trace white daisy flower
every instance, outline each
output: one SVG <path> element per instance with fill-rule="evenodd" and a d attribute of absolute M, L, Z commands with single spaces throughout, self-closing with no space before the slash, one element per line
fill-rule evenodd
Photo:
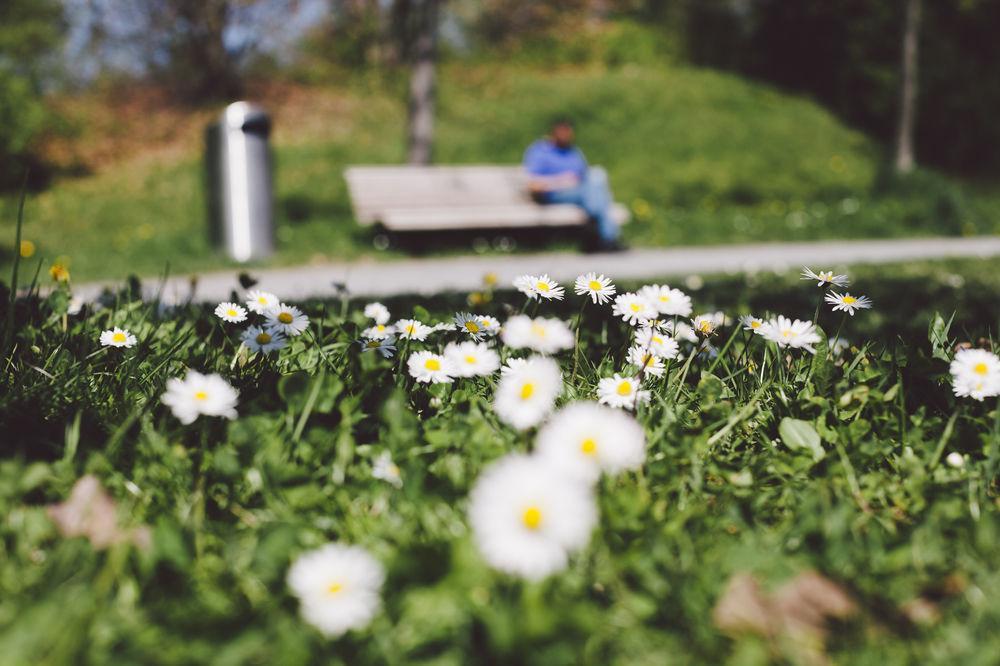
<path fill-rule="evenodd" d="M 616 288 L 610 278 L 591 272 L 586 274 L 578 276 L 575 282 L 574 290 L 577 295 L 586 296 L 590 297 L 594 304 L 604 304 L 610 301 L 611 297 L 616 293 Z"/>
<path fill-rule="evenodd" d="M 541 298 L 548 300 L 562 300 L 564 296 L 564 288 L 560 286 L 557 282 L 551 279 L 546 273 L 535 279 L 534 288 L 535 293 Z"/>
<path fill-rule="evenodd" d="M 366 305 L 363 311 L 364 316 L 373 320 L 377 324 L 387 324 L 391 317 L 389 310 L 382 304 L 378 302 L 373 302 Z"/>
<path fill-rule="evenodd" d="M 649 391 L 640 390 L 640 382 L 631 376 L 624 377 L 616 373 L 611 377 L 600 379 L 597 390 L 599 402 L 613 407 L 633 410 L 638 403 L 647 402 L 650 396 Z"/>
<path fill-rule="evenodd" d="M 690 297 L 679 289 L 671 288 L 666 285 L 648 285 L 641 288 L 638 293 L 649 301 L 660 315 L 689 317 L 692 311 L 692 306 Z"/>
<path fill-rule="evenodd" d="M 506 424 L 518 430 L 523 430 L 536 425 L 552 410 L 555 401 L 562 390 L 562 379 L 558 364 L 547 357 L 532 357 L 502 373 L 494 399 L 494 408 L 499 419 Z"/>
<path fill-rule="evenodd" d="M 484 334 L 491 336 L 495 336 L 500 332 L 501 328 L 499 320 L 494 317 L 487 315 L 480 315 L 479 318 Z"/>
<path fill-rule="evenodd" d="M 766 339 L 776 343 L 780 347 L 803 348 L 811 353 L 815 353 L 814 344 L 818 343 L 821 339 L 815 328 L 814 324 L 810 321 L 791 320 L 783 316 L 766 321 L 759 329 L 760 334 Z"/>
<path fill-rule="evenodd" d="M 258 314 L 264 314 L 269 308 L 277 306 L 280 304 L 278 297 L 272 293 L 259 290 L 252 290 L 247 292 L 245 302 L 249 310 Z"/>
<path fill-rule="evenodd" d="M 512 283 L 515 288 L 530 300 L 535 298 L 538 296 L 535 288 L 538 278 L 528 274 L 516 277 Z"/>
<path fill-rule="evenodd" d="M 469 517 L 474 539 L 480 553 L 489 565 L 503 572 L 535 581 L 567 568 L 569 556 L 585 547 L 597 522 L 597 509 L 592 492 L 588 485 L 553 469 L 538 458 L 512 453 L 488 466 L 474 484 L 469 496 Z"/>
<path fill-rule="evenodd" d="M 362 352 L 373 351 L 377 351 L 385 358 L 392 358 L 397 349 L 395 345 L 395 336 L 389 335 L 379 339 L 362 339 L 357 342 L 361 346 Z"/>
<path fill-rule="evenodd" d="M 651 353 L 660 358 L 666 360 L 672 359 L 678 357 L 679 347 L 677 341 L 670 336 L 659 331 L 653 327 L 643 327 L 636 330 L 636 346 Z"/>
<path fill-rule="evenodd" d="M 247 320 L 247 313 L 246 309 L 236 303 L 228 302 L 222 302 L 215 309 L 214 314 L 219 318 L 228 323 L 239 323 Z"/>
<path fill-rule="evenodd" d="M 391 327 L 398 335 L 400 339 L 410 339 L 418 341 L 424 341 L 433 332 L 433 328 L 422 323 L 414 319 L 400 319 Z M 389 330 L 384 328 L 383 324 L 383 330 Z M 371 338 L 374 339 L 382 339 L 380 338 Z"/>
<path fill-rule="evenodd" d="M 744 330 L 750 331 L 754 333 L 760 333 L 760 330 L 764 323 L 765 322 L 761 319 L 748 314 L 740 317 L 740 322 L 743 326 Z"/>
<path fill-rule="evenodd" d="M 692 323 L 692 327 L 696 334 L 706 337 L 706 338 L 714 334 L 719 326 L 718 319 L 715 314 L 702 314 L 693 318 Z"/>
<path fill-rule="evenodd" d="M 431 327 L 434 332 L 445 331 L 451 331 L 458 330 L 454 323 L 450 322 L 440 322 Z"/>
<path fill-rule="evenodd" d="M 632 292 L 629 292 L 618 295 L 615 299 L 612 311 L 613 315 L 621 317 L 627 323 L 635 325 L 656 319 L 657 315 L 657 311 L 653 304 L 646 298 L 638 294 Z"/>
<path fill-rule="evenodd" d="M 664 374 L 665 368 L 663 359 L 642 347 L 638 346 L 634 346 L 630 348 L 628 355 L 628 362 L 632 365 L 638 368 L 642 368 L 645 375 L 660 377 Z"/>
<path fill-rule="evenodd" d="M 566 323 L 558 319 L 538 317 L 533 319 L 525 315 L 515 315 L 507 320 L 501 332 L 501 338 L 505 345 L 514 349 L 527 348 L 540 353 L 550 355 L 573 347 L 575 343 L 574 335 Z"/>
<path fill-rule="evenodd" d="M 268 327 L 274 330 L 278 330 L 287 336 L 294 337 L 303 333 L 309 324 L 309 318 L 296 307 L 282 303 L 265 311 L 265 315 Z"/>
<path fill-rule="evenodd" d="M 301 617 L 329 638 L 342 635 L 349 630 L 361 629 L 368 625 L 377 613 L 381 605 L 380 590 L 385 578 L 384 568 L 368 551 L 360 547 L 333 543 L 299 555 L 287 573 L 287 584 L 294 595 L 299 598 Z"/>
<path fill-rule="evenodd" d="M 70 316 L 76 316 L 81 312 L 86 302 L 82 297 L 75 295 L 71 297 L 67 307 L 67 314 Z"/>
<path fill-rule="evenodd" d="M 831 290 L 825 295 L 825 301 L 833 306 L 832 311 L 843 311 L 853 316 L 856 309 L 868 309 L 872 307 L 872 302 L 867 296 L 853 296 L 848 293 L 840 294 L 835 291 Z"/>
<path fill-rule="evenodd" d="M 970 397 L 981 402 L 984 398 L 1000 395 L 1000 360 L 995 354 L 983 349 L 962 349 L 955 353 L 954 359 L 950 365 L 950 371 L 953 378 L 953 391 L 957 397 Z"/>
<path fill-rule="evenodd" d="M 948 454 L 945 459 L 946 463 L 950 466 L 954 468 L 959 469 L 965 466 L 965 460 L 962 454 L 954 451 Z"/>
<path fill-rule="evenodd" d="M 444 356 L 449 362 L 454 370 L 454 375 L 460 377 L 483 376 L 491 375 L 500 368 L 500 359 L 498 354 L 486 344 L 467 341 L 459 343 L 449 343 L 444 350 Z"/>
<path fill-rule="evenodd" d="M 287 343 L 287 339 L 280 331 L 251 325 L 242 333 L 241 338 L 242 344 L 248 348 L 251 352 L 260 352 L 265 354 L 284 348 Z"/>
<path fill-rule="evenodd" d="M 115 327 L 113 329 L 104 331 L 100 334 L 99 341 L 102 346 L 106 346 L 130 348 L 134 346 L 137 342 L 136 337 L 128 330 Z"/>
<path fill-rule="evenodd" d="M 822 287 L 831 285 L 843 288 L 849 286 L 849 281 L 846 275 L 835 275 L 833 271 L 825 271 L 815 272 L 807 267 L 803 267 L 800 279 L 807 280 L 816 280 L 817 286 Z"/>
<path fill-rule="evenodd" d="M 485 334 L 485 329 L 481 316 L 468 313 L 457 313 L 454 318 L 454 323 L 458 330 L 464 332 L 474 340 L 478 341 L 482 339 Z"/>
<path fill-rule="evenodd" d="M 622 471 L 638 469 L 644 463 L 646 442 L 643 428 L 629 413 L 590 402 L 578 402 L 569 405 L 556 412 L 539 430 L 536 441 L 537 455 L 558 469 L 575 478 L 589 482 L 595 481 L 601 473 L 616 474 Z"/>
<path fill-rule="evenodd" d="M 385 339 L 391 336 L 395 333 L 394 327 L 386 324 L 375 324 L 374 326 L 367 328 L 362 331 L 362 336 L 367 339 L 372 340 L 380 340 Z"/>
<path fill-rule="evenodd" d="M 416 381 L 423 383 L 449 383 L 453 381 L 453 374 L 454 370 L 448 360 L 442 356 L 428 351 L 419 351 L 411 354 L 407 362 L 409 373 Z"/>
<path fill-rule="evenodd" d="M 528 359 L 522 358 L 509 358 L 501 368 L 501 374 L 505 375 L 522 367 L 528 362 Z"/>
<path fill-rule="evenodd" d="M 224 417 L 228 419 L 237 418 L 236 405 L 239 392 L 218 374 L 203 374 L 190 369 L 184 378 L 172 378 L 167 381 L 166 391 L 161 397 L 161 401 L 171 409 L 174 416 L 186 425 L 195 421 L 199 415 Z"/>
<path fill-rule="evenodd" d="M 391 455 L 388 451 L 384 451 L 374 460 L 372 474 L 373 478 L 385 481 L 398 488 L 402 488 L 403 484 L 399 467 L 393 461 Z"/>
<path fill-rule="evenodd" d="M 679 321 L 675 323 L 671 321 L 666 323 L 665 329 L 676 339 L 680 339 L 693 343 L 698 343 L 698 338 L 697 334 L 692 326 L 685 322 Z"/>

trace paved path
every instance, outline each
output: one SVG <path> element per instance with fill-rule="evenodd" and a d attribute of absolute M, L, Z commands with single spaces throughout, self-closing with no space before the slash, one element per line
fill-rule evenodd
<path fill-rule="evenodd" d="M 596 271 L 617 279 L 651 279 L 714 273 L 797 269 L 804 265 L 817 269 L 829 269 L 848 264 L 884 263 L 957 257 L 1000 257 L 1000 235 L 987 237 L 776 243 L 661 249 L 637 249 L 615 254 L 548 253 L 348 262 L 250 271 L 259 281 L 259 286 L 289 300 L 329 296 L 335 293 L 334 283 L 345 284 L 353 296 L 376 297 L 404 294 L 431 294 L 449 291 L 472 291 L 481 286 L 484 273 L 495 272 L 501 285 L 508 285 L 515 276 L 526 273 L 538 274 L 545 273 L 562 282 L 570 281 L 583 272 Z M 194 298 L 201 301 L 218 301 L 228 298 L 231 291 L 240 288 L 236 279 L 238 269 L 200 274 Z M 191 289 L 189 276 L 171 278 L 163 291 L 168 297 L 185 298 Z M 88 300 L 99 294 L 104 284 L 77 285 L 74 291 Z M 152 292 L 157 285 L 151 279 L 145 286 Z"/>

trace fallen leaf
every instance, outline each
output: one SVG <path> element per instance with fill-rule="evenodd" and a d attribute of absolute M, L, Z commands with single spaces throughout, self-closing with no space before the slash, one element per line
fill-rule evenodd
<path fill-rule="evenodd" d="M 48 513 L 63 537 L 70 538 L 82 536 L 87 538 L 95 549 L 104 549 L 111 545 L 125 541 L 130 541 L 138 547 L 145 549 L 151 545 L 151 537 L 148 527 L 144 526 L 133 529 L 122 529 L 118 527 L 117 506 L 103 488 L 99 480 L 94 475 L 85 475 L 75 483 L 66 501 L 48 506 Z"/>

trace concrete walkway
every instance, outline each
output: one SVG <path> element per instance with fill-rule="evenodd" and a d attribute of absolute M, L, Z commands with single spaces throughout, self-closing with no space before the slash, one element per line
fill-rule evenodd
<path fill-rule="evenodd" d="M 501 286 L 509 286 L 516 275 L 546 273 L 563 284 L 588 271 L 603 273 L 615 280 L 638 280 L 729 272 L 778 271 L 808 267 L 827 270 L 851 264 L 885 263 L 958 257 L 981 258 L 1000 256 L 1000 236 L 981 237 L 778 243 L 659 249 L 637 249 L 615 254 L 548 253 L 348 262 L 249 271 L 260 281 L 258 286 L 288 300 L 335 295 L 335 283 L 344 284 L 353 296 L 378 297 L 405 294 L 431 294 L 450 291 L 467 292 L 481 287 L 484 273 L 495 272 Z M 239 290 L 238 269 L 199 274 L 195 291 L 195 300 L 212 302 L 227 299 L 233 289 Z M 189 275 L 170 278 L 163 292 L 167 298 L 185 299 L 192 285 Z M 89 300 L 97 296 L 105 285 L 96 283 L 76 286 L 73 292 Z M 158 286 L 153 279 L 143 285 L 152 293 Z"/>

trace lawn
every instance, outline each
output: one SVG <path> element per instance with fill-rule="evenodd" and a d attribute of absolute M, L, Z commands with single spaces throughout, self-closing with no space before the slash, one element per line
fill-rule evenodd
<path fill-rule="evenodd" d="M 452 63 L 442 68 L 435 159 L 442 163 L 514 163 L 555 113 L 576 117 L 580 142 L 591 161 L 608 166 L 617 198 L 631 207 L 635 220 L 625 231 L 629 243 L 650 246 L 825 238 L 996 233 L 998 201 L 995 192 L 926 172 L 897 183 L 880 176 L 881 148 L 813 103 L 731 75 L 676 64 L 562 65 L 548 69 L 516 63 L 503 64 Z M 166 267 L 181 274 L 228 265 L 210 246 L 206 226 L 198 127 L 187 121 L 186 132 L 171 149 L 131 153 L 117 161 L 105 155 L 93 175 L 59 180 L 52 188 L 29 198 L 25 237 L 35 245 L 32 261 L 68 260 L 75 280 L 161 274 Z M 374 252 L 369 235 L 355 225 L 341 172 L 350 163 L 398 163 L 403 157 L 404 83 L 391 77 L 344 76 L 321 87 L 286 86 L 264 98 L 276 111 L 275 142 L 278 252 L 271 265 L 394 254 Z M 0 199 L 0 241 L 7 247 L 13 237 L 14 195 Z M 104 118 L 101 131 L 116 136 L 141 131 L 134 118 L 116 125 Z M 468 252 L 468 245 L 433 239 L 437 252 Z M 101 106 L 88 99 L 76 105 L 90 119 Z M 83 146 L 101 146 L 101 137 L 88 136 Z M 9 269 L 10 254 L 0 255 L 0 271 Z M 152 126 L 171 123 L 147 118 Z"/>
<path fill-rule="evenodd" d="M 998 469 L 1000 465 L 1000 411 L 995 398 L 956 397 L 949 365 L 963 345 L 979 348 L 989 392 L 1000 392 L 1000 361 L 994 354 L 998 277 L 988 261 L 852 269 L 850 292 L 871 296 L 875 306 L 847 317 L 822 300 L 831 289 L 787 275 L 730 276 L 677 284 L 692 300 L 693 314 L 724 312 L 693 339 L 680 326 L 686 315 L 665 315 L 676 335 L 652 342 L 612 310 L 566 290 L 564 300 L 529 299 L 505 285 L 431 299 L 386 301 L 389 323 L 412 317 L 429 326 L 470 308 L 503 322 L 504 331 L 438 359 L 451 343 L 470 343 L 472 328 L 428 332 L 425 340 L 398 340 L 388 359 L 356 341 L 378 335 L 379 309 L 351 300 L 302 303 L 284 325 L 305 329 L 267 356 L 239 343 L 248 325 L 283 319 L 250 313 L 248 322 L 227 323 L 205 306 L 169 307 L 133 300 L 126 289 L 70 315 L 67 290 L 17 301 L 0 394 L 0 648 L 5 664 L 590 664 L 887 664 L 992 664 L 1000 648 Z M 814 320 L 818 328 L 767 337 L 744 330 L 737 317 L 749 314 Z M 642 373 L 627 357 L 632 342 L 663 357 Z M 190 369 L 221 375 L 218 384 L 181 386 Z M 101 346 L 100 335 L 115 326 L 127 329 L 124 347 Z M 658 306 L 684 312 L 684 294 L 673 293 Z"/>

